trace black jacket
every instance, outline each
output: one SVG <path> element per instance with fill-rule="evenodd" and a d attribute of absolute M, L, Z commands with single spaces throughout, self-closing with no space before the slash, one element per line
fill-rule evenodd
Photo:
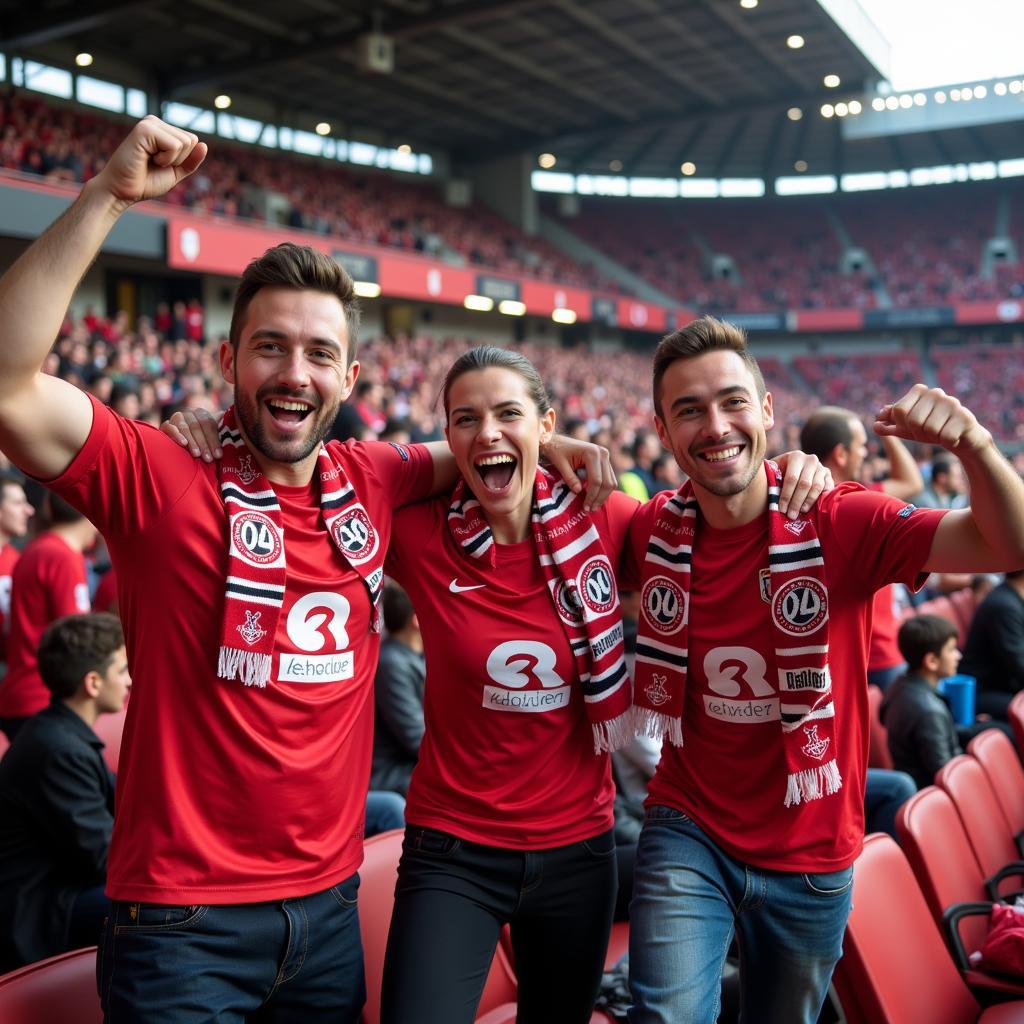
<path fill-rule="evenodd" d="M 114 778 L 102 758 L 103 742 L 75 712 L 57 700 L 23 726 L 0 764 L 0 968 L 7 970 L 66 950 L 72 906 L 80 891 L 104 883 L 113 822 Z"/>
<path fill-rule="evenodd" d="M 959 672 L 976 677 L 978 692 L 996 692 L 1013 694 L 1024 687 L 1024 600 L 1012 585 L 1004 582 L 992 590 L 979 605 L 972 621 Z"/>
<path fill-rule="evenodd" d="M 962 753 L 950 708 L 941 695 L 925 680 L 908 673 L 895 681 L 887 690 L 881 706 L 880 717 L 888 732 L 888 743 L 895 769 L 909 773 L 920 788 L 933 784 L 936 772 L 955 756 Z"/>
<path fill-rule="evenodd" d="M 389 790 L 406 795 L 412 771 L 417 762 L 419 748 L 425 730 L 423 709 L 425 674 L 425 656 L 397 640 L 389 639 L 382 643 L 375 683 L 375 718 L 373 756 L 370 789 Z"/>

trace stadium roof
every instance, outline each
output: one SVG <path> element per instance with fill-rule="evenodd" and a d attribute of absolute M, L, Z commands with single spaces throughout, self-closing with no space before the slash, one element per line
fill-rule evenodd
<path fill-rule="evenodd" d="M 87 49 L 96 60 L 90 73 L 146 88 L 151 96 L 211 108 L 218 93 L 232 95 L 232 113 L 298 127 L 328 121 L 333 133 L 390 146 L 405 144 L 451 155 L 455 166 L 518 152 L 555 154 L 559 171 L 676 177 L 689 160 L 701 177 L 772 177 L 803 161 L 814 175 L 999 159 L 1024 152 L 1024 136 L 1017 121 L 848 139 L 844 121 L 820 116 L 821 104 L 873 96 L 879 71 L 815 0 L 570 0 L 293 0 L 285 6 L 274 0 L 41 0 L 33 4 L 0 0 L 0 28 L 5 52 L 73 68 L 75 53 Z M 393 70 L 374 72 L 369 65 L 386 66 L 393 45 Z M 840 86 L 827 89 L 825 76 L 838 75 Z M 786 45 L 793 34 L 804 39 L 798 50 Z"/>

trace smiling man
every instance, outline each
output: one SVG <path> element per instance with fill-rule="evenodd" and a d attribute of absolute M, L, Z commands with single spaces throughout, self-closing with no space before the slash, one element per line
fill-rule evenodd
<path fill-rule="evenodd" d="M 220 365 L 236 399 L 220 425 L 221 460 L 202 462 L 157 430 L 118 416 L 74 387 L 40 370 L 76 286 L 120 214 L 139 200 L 160 196 L 201 165 L 207 147 L 194 136 L 150 116 L 139 123 L 70 208 L 0 280 L 0 446 L 23 470 L 43 480 L 101 527 L 118 574 L 120 607 L 135 686 L 124 732 L 107 890 L 113 902 L 101 954 L 100 993 L 108 1019 L 136 1022 L 241 1021 L 258 1011 L 269 1020 L 356 1022 L 365 996 L 356 899 L 372 741 L 372 684 L 380 641 L 378 606 L 393 509 L 454 483 L 454 465 L 445 447 L 321 442 L 356 381 L 358 309 L 350 277 L 331 259 L 312 248 L 283 243 L 252 262 L 242 276 Z M 589 499 L 599 503 L 611 486 L 600 459 L 587 458 Z"/>
<path fill-rule="evenodd" d="M 778 512 L 779 479 L 774 465 L 763 461 L 774 405 L 741 331 L 707 316 L 663 339 L 654 358 L 654 397 L 658 435 L 690 479 L 676 495 L 663 494 L 641 509 L 632 525 L 634 572 L 642 600 L 633 695 L 644 731 L 667 739 L 651 788 L 637 858 L 630 934 L 634 1024 L 716 1021 L 724 960 L 734 933 L 739 939 L 744 1021 L 814 1024 L 838 956 L 850 902 L 853 863 L 862 842 L 868 711 L 865 678 L 872 595 L 879 586 L 899 580 L 916 587 L 929 571 L 972 571 L 1024 564 L 1024 486 L 976 419 L 955 398 L 920 385 L 878 415 L 875 432 L 955 448 L 970 476 L 975 509 L 942 514 L 846 483 L 820 498 L 813 510 L 791 520 Z"/>

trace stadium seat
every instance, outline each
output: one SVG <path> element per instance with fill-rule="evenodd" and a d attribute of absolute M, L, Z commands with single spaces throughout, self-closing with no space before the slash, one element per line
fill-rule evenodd
<path fill-rule="evenodd" d="M 359 913 L 364 953 L 367 990 L 367 1000 L 361 1019 L 361 1024 L 378 1024 L 380 1017 L 380 996 L 384 959 L 394 897 L 398 863 L 402 850 L 403 830 L 392 830 L 366 839 L 364 862 L 360 868 Z M 512 1015 L 508 1020 L 515 1021 L 516 981 L 510 965 L 499 944 L 484 990 L 478 1012 L 483 1020 L 494 1008 L 512 1006 Z M 498 1024 L 503 1018 L 499 1016 L 490 1024 Z"/>
<path fill-rule="evenodd" d="M 869 756 L 868 763 L 870 767 L 892 770 L 894 766 L 887 739 L 887 731 L 881 721 L 880 714 L 880 708 L 883 697 L 883 693 L 879 686 L 868 685 L 869 719 Z"/>
<path fill-rule="evenodd" d="M 0 977 L 0 1021 L 6 1024 L 100 1024 L 103 1018 L 96 986 L 96 946 L 61 954 L 26 966 Z"/>
<path fill-rule="evenodd" d="M 11 744 L 5 733 L 0 732 L 0 757 L 1 759 Z"/>
<path fill-rule="evenodd" d="M 1024 1021 L 1024 1000 L 1016 1000 L 983 1009 L 957 971 L 902 851 L 888 835 L 874 834 L 867 837 L 861 854 L 854 866 L 854 901 L 844 940 L 843 955 L 836 968 L 834 984 L 848 1024 L 972 1024 L 1007 1024 Z"/>
<path fill-rule="evenodd" d="M 1009 720 L 1015 734 L 1018 752 L 1024 757 L 1024 690 L 1016 694 L 1011 701 L 1008 711 Z"/>
<path fill-rule="evenodd" d="M 988 881 L 991 898 L 1008 890 L 1001 884 L 1004 879 L 1015 879 L 1014 889 L 1024 888 L 1024 868 L 1013 836 L 986 775 L 979 762 L 969 755 L 961 755 L 949 761 L 937 774 L 935 783 L 948 793 L 955 805 L 982 872 Z M 1022 869 L 1018 871 L 1009 870 L 1016 864 Z"/>
<path fill-rule="evenodd" d="M 116 774 L 118 767 L 122 736 L 126 713 L 126 706 L 119 711 L 120 712 L 100 715 L 93 727 L 94 731 L 105 744 L 103 752 L 104 759 L 110 770 Z"/>
<path fill-rule="evenodd" d="M 1014 836 L 1019 856 L 1024 853 L 1024 768 L 1014 747 L 1004 733 L 997 729 L 986 729 L 973 738 L 966 749 L 981 765 L 996 796 L 1010 832 Z"/>

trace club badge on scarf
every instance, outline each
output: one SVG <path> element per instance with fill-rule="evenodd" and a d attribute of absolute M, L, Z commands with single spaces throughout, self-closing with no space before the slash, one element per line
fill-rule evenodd
<path fill-rule="evenodd" d="M 621 610 L 612 566 L 590 517 L 583 513 L 584 495 L 577 495 L 562 481 L 557 481 L 543 469 L 537 469 L 531 518 L 535 547 L 560 622 L 571 646 L 597 753 L 618 749 L 633 739 L 630 683 L 625 661 Z M 496 564 L 493 536 L 479 504 L 464 481 L 460 480 L 453 494 L 447 520 L 451 534 L 467 555 Z"/>
<path fill-rule="evenodd" d="M 256 464 L 240 434 L 233 407 L 225 412 L 218 429 L 224 455 L 217 467 L 220 490 L 229 518 L 229 551 L 221 645 L 218 662 L 218 676 L 227 679 L 238 678 L 247 685 L 264 687 L 270 679 L 275 638 L 286 586 L 286 542 L 281 509 L 273 486 Z M 316 467 L 321 479 L 321 521 L 329 537 L 366 584 L 373 608 L 372 630 L 380 631 L 379 603 L 382 589 L 384 552 L 379 536 L 339 462 L 321 444 Z"/>
<path fill-rule="evenodd" d="M 787 770 L 784 805 L 788 807 L 837 793 L 843 787 L 836 757 L 835 714 L 828 661 L 828 592 L 822 551 L 813 521 L 807 518 L 798 534 L 778 508 L 781 473 L 773 462 L 764 463 L 768 484 L 768 587 L 774 642 L 770 658 L 777 670 L 781 727 Z M 699 507 L 689 480 L 662 506 L 653 529 L 644 562 L 634 688 L 634 712 L 638 734 L 666 738 L 678 747 L 684 744 L 683 717 L 687 672 L 690 576 L 693 547 L 699 543 Z"/>

